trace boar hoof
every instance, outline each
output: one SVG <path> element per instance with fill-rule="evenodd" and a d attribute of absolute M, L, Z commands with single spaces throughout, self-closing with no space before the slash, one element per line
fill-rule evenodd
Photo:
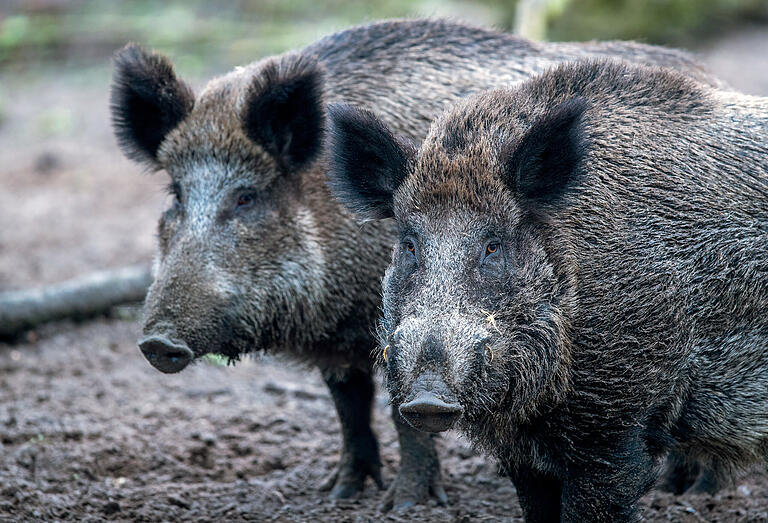
<path fill-rule="evenodd" d="M 370 476 L 372 478 L 379 489 L 383 489 L 384 485 L 381 474 L 381 465 L 377 463 L 363 463 L 353 464 L 343 458 L 332 474 L 320 485 L 320 491 L 330 491 L 329 495 L 331 499 L 347 499 L 355 496 L 363 491 L 366 478 Z"/>
<path fill-rule="evenodd" d="M 390 510 L 397 512 L 402 512 L 418 504 L 424 503 L 432 496 L 439 506 L 445 506 L 449 503 L 441 481 L 439 466 L 436 454 L 422 457 L 424 467 L 402 467 L 394 481 L 386 493 L 379 507 L 380 512 L 386 512 Z"/>

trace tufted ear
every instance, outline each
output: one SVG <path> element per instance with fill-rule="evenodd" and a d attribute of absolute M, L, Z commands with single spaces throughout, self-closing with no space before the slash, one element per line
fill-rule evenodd
<path fill-rule="evenodd" d="M 176 127 L 190 112 L 194 104 L 194 96 L 192 90 L 183 82 L 176 78 L 172 65 L 166 57 L 145 50 L 137 44 L 128 44 L 116 53 L 114 59 L 115 67 L 111 92 L 111 111 L 113 128 L 119 144 L 123 152 L 127 157 L 136 161 L 146 163 L 155 168 L 161 167 L 157 164 L 157 152 L 162 142 L 170 131 Z"/>
<path fill-rule="evenodd" d="M 512 191 L 526 199 L 541 201 L 550 201 L 555 199 L 566 190 L 578 173 L 586 150 L 586 146 L 582 122 L 583 115 L 587 108 L 587 103 L 583 98 L 577 97 L 562 102 L 537 120 L 533 124 L 520 141 L 502 150 L 502 162 L 505 168 L 504 173 L 505 181 Z"/>
<path fill-rule="evenodd" d="M 253 80 L 246 96 L 246 101 L 242 117 L 244 130 L 249 138 L 262 147 L 286 170 L 295 170 L 303 168 L 318 155 L 322 147 L 324 130 L 323 73 L 315 60 L 299 55 L 294 55 L 266 65 Z"/>
<path fill-rule="evenodd" d="M 358 109 L 345 105 L 331 105 L 329 109 L 331 135 L 330 136 L 330 164 L 328 172 L 328 184 L 334 196 L 346 207 L 363 219 L 381 219 L 393 216 L 393 194 L 407 176 L 410 160 L 415 154 L 415 150 L 411 143 L 396 138 L 389 130 L 372 112 Z"/>

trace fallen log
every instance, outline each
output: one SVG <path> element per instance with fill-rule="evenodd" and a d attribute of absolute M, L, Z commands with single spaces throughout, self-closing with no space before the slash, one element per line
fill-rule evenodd
<path fill-rule="evenodd" d="M 0 339 L 13 339 L 25 331 L 47 322 L 65 319 L 79 320 L 107 313 L 115 306 L 128 303 L 143 301 L 152 278 L 148 267 L 131 266 L 115 270 L 103 271 L 76 278 L 62 283 L 41 288 L 0 293 Z"/>

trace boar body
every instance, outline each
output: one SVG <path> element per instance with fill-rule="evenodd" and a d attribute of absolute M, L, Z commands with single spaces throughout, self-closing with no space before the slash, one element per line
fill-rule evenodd
<path fill-rule="evenodd" d="M 768 449 L 768 201 L 768 100 L 707 87 L 672 71 L 610 62 L 587 61 L 558 67 L 511 90 L 492 91 L 464 100 L 437 120 L 420 149 L 397 139 L 374 114 L 348 107 L 333 107 L 330 184 L 336 197 L 363 218 L 395 217 L 400 239 L 385 277 L 381 345 L 393 405 L 415 428 L 436 432 L 457 426 L 481 448 L 495 455 L 513 478 L 527 521 L 631 521 L 637 517 L 636 501 L 656 482 L 662 459 L 670 450 L 722 473 L 765 460 Z M 372 185 L 390 188 L 373 201 L 365 189 Z M 364 146 L 370 162 L 362 166 L 353 161 Z"/>
<path fill-rule="evenodd" d="M 334 497 L 349 497 L 360 491 L 367 476 L 381 485 L 379 452 L 369 421 L 373 389 L 370 352 L 375 345 L 373 326 L 378 313 L 380 280 L 387 263 L 394 234 L 392 223 L 374 223 L 361 227 L 332 200 L 325 185 L 324 133 L 327 103 L 344 101 L 376 110 L 398 134 L 422 140 L 432 119 L 451 102 L 485 87 L 512 85 L 557 62 L 601 55 L 673 66 L 705 81 L 717 84 L 684 53 L 631 43 L 537 44 L 499 33 L 442 21 L 419 20 L 386 22 L 355 28 L 324 38 L 300 51 L 258 61 L 211 81 L 198 96 L 176 76 L 168 59 L 131 44 L 117 54 L 112 106 L 116 135 L 125 154 L 153 170 L 164 169 L 169 173 L 174 201 L 160 220 L 154 282 L 146 298 L 141 351 L 154 366 L 165 372 L 177 372 L 205 353 L 218 353 L 233 360 L 250 351 L 274 352 L 317 365 L 330 389 L 341 421 L 344 440 L 339 467 L 326 484 Z M 439 466 L 431 438 L 402 423 L 395 412 L 402 457 L 400 470 L 386 500 L 405 507 L 431 493 L 446 500 L 439 482 Z"/>

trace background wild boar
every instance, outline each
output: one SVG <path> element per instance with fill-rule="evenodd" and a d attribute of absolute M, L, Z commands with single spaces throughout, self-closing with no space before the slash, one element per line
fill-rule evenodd
<path fill-rule="evenodd" d="M 341 201 L 363 218 L 395 217 L 400 239 L 385 277 L 381 342 L 393 404 L 414 427 L 437 432 L 457 424 L 476 444 L 497 456 L 513 478 L 527 521 L 624 521 L 636 518 L 636 502 L 655 482 L 661 458 L 672 448 L 721 470 L 765 459 L 768 448 L 768 180 L 768 100 L 711 89 L 670 70 L 590 61 L 563 65 L 513 89 L 492 91 L 465 100 L 437 120 L 418 152 L 407 140 L 397 138 L 371 113 L 344 106 L 331 108 L 332 134 L 331 188 Z"/>
<path fill-rule="evenodd" d="M 176 372 L 204 353 L 219 353 L 233 360 L 252 350 L 278 352 L 318 365 L 330 390 L 342 424 L 343 444 L 339 466 L 326 485 L 339 499 L 359 493 L 368 475 L 382 486 L 378 445 L 369 423 L 373 388 L 370 351 L 376 345 L 372 329 L 379 305 L 379 286 L 393 240 L 391 224 L 372 224 L 361 229 L 330 197 L 324 184 L 323 146 L 326 103 L 344 101 L 375 109 L 397 132 L 415 139 L 424 138 L 430 121 L 450 102 L 482 88 L 512 84 L 563 60 L 603 55 L 674 66 L 705 80 L 709 78 L 685 53 L 629 43 L 577 44 L 535 44 L 506 35 L 442 21 L 381 22 L 331 35 L 300 51 L 256 62 L 211 81 L 198 97 L 175 75 L 168 59 L 131 44 L 117 54 L 112 99 L 114 130 L 125 154 L 152 169 L 166 169 L 175 201 L 160 219 L 154 283 L 145 302 L 144 336 L 138 344 L 150 363 L 163 372 Z M 437 457 L 430 437 L 403 424 L 395 411 L 402 457 L 400 470 L 385 501 L 404 507 L 432 493 L 444 502 Z"/>

